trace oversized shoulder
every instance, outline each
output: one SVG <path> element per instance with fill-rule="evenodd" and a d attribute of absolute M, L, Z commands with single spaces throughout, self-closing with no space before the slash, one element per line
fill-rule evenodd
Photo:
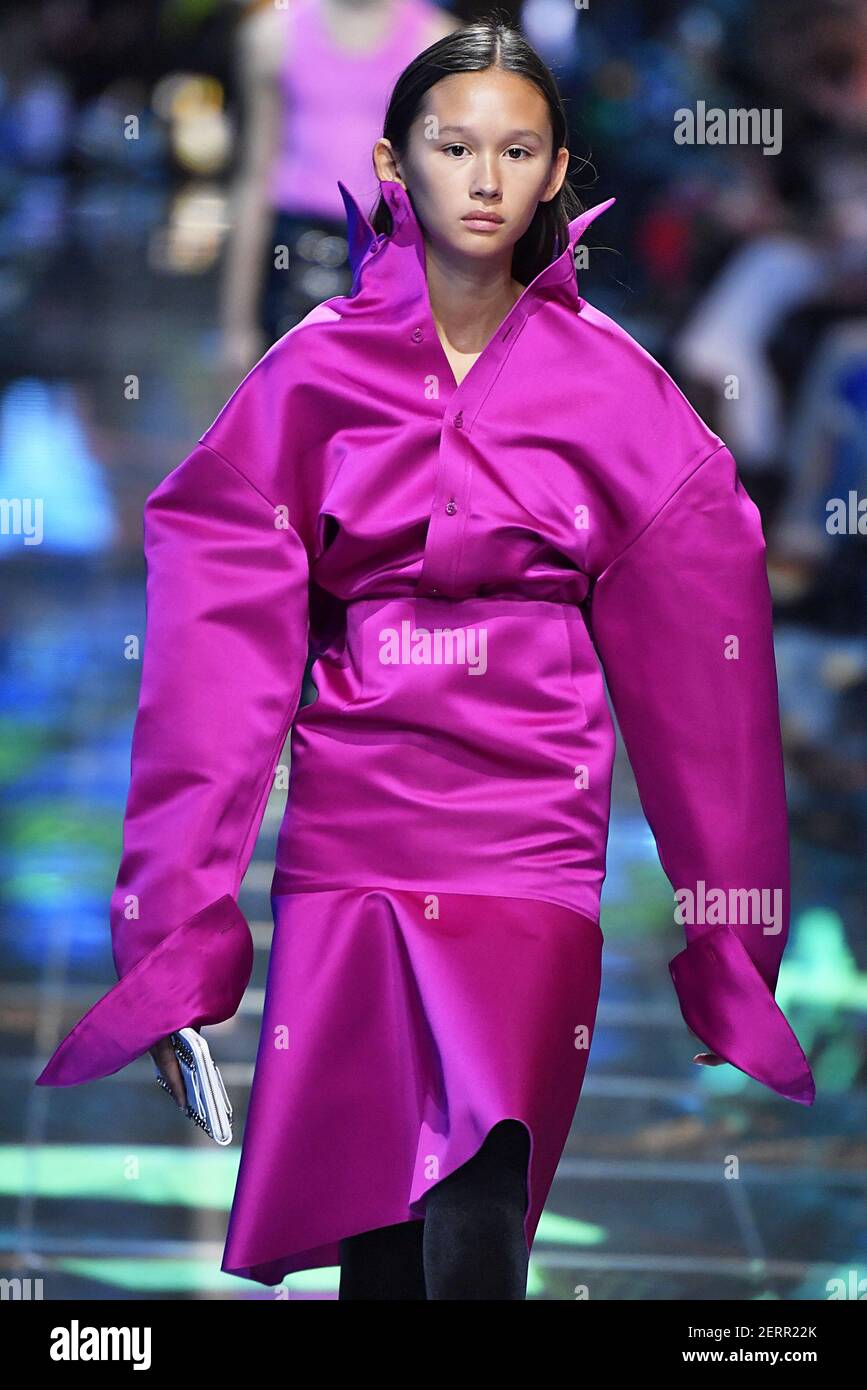
<path fill-rule="evenodd" d="M 619 532 L 621 541 L 642 527 L 677 490 L 693 470 L 725 446 L 722 438 L 707 424 L 660 361 L 621 324 L 582 298 L 573 325 L 571 339 L 572 364 L 568 374 L 575 432 L 585 463 L 610 483 L 611 515 L 608 533 Z"/>
<path fill-rule="evenodd" d="M 710 428 L 660 361 L 620 323 L 582 298 L 575 320 L 575 353 L 579 373 L 586 377 L 599 401 L 599 414 L 604 417 L 606 438 L 629 444 L 663 480 L 671 462 L 675 467 L 720 446 L 724 441 Z"/>
<path fill-rule="evenodd" d="M 315 445 L 316 435 L 328 427 L 322 406 L 333 372 L 333 340 L 330 330 L 341 322 L 337 299 L 318 304 L 295 326 L 275 341 L 242 379 L 199 439 L 199 443 L 207 446 L 227 460 L 269 499 L 284 496 L 288 475 L 294 475 L 295 467 L 287 467 L 290 456 L 296 461 Z"/>
<path fill-rule="evenodd" d="M 291 527 L 312 555 L 323 486 L 322 461 L 333 421 L 324 405 L 333 399 L 329 368 L 328 332 L 341 316 L 328 300 L 312 309 L 303 320 L 272 344 L 234 389 L 183 464 L 161 486 L 171 487 L 171 479 L 182 471 L 191 474 L 205 504 L 210 494 L 225 491 L 229 480 L 241 507 L 250 500 L 250 488 L 259 495 L 257 516 L 271 524 Z"/>

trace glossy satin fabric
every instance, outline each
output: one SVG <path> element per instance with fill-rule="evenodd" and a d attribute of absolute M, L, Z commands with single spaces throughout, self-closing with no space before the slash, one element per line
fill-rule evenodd
<path fill-rule="evenodd" d="M 286 735 L 292 727 L 290 783 L 272 882 L 275 933 L 263 1030 L 223 1268 L 266 1281 L 334 1258 L 339 1237 L 423 1213 L 423 1190 L 472 1154 L 498 1118 L 520 1118 L 532 1132 L 530 1242 L 580 1093 L 598 994 L 599 898 L 604 879 L 614 735 L 603 674 L 666 875 L 707 902 L 669 966 L 685 1019 L 707 1047 L 785 1097 L 810 1105 L 816 1093 L 806 1057 L 773 996 L 789 924 L 789 846 L 769 593 L 761 523 L 728 451 L 646 350 L 578 293 L 573 247 L 610 199 L 572 221 L 569 243 L 530 284 L 459 385 L 438 339 L 426 287 L 424 241 L 405 189 L 383 180 L 394 230 L 378 238 L 343 185 L 354 278 L 352 295 L 324 302 L 264 354 L 184 461 L 150 495 L 144 509 L 148 620 L 121 862 L 109 912 L 119 982 L 58 1047 L 38 1083 L 70 1085 L 115 1071 L 173 1028 L 231 1017 L 250 978 L 249 935 L 236 903 Z M 744 905 L 764 893 L 781 908 L 773 929 Z M 309 641 L 318 698 L 298 709 Z"/>
<path fill-rule="evenodd" d="M 340 1236 L 423 1216 L 426 1192 L 479 1150 L 489 1130 L 504 1117 L 522 1120 L 531 1137 L 525 1234 L 531 1245 L 575 1112 L 588 1059 L 599 991 L 602 939 L 598 925 L 566 909 L 530 899 L 386 888 L 351 888 L 273 897 L 275 922 L 262 1027 L 238 1181 L 221 1268 L 272 1285 L 290 1271 L 339 1263 Z"/>
<path fill-rule="evenodd" d="M 294 722 L 287 810 L 278 836 L 274 889 L 280 893 L 310 893 L 348 883 L 499 896 L 506 885 L 512 894 L 569 907 L 596 922 L 604 870 L 598 846 L 605 836 L 615 739 L 600 673 L 580 613 L 574 606 L 544 600 L 493 597 L 454 600 L 434 598 L 368 599 L 350 604 L 345 646 L 339 659 L 319 659 L 312 672 L 320 697 L 300 710 Z M 383 650 L 400 657 L 403 638 L 408 661 L 382 662 Z"/>

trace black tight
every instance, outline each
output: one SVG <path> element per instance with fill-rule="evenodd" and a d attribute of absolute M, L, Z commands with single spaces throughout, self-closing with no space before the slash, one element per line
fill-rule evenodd
<path fill-rule="evenodd" d="M 341 1240 L 339 1299 L 437 1300 L 523 1300 L 526 1296 L 528 1254 L 523 1227 L 527 1204 L 527 1166 L 529 1158 L 529 1136 L 524 1125 L 511 1119 L 494 1125 L 477 1154 L 429 1190 L 424 1218 L 356 1234 Z"/>

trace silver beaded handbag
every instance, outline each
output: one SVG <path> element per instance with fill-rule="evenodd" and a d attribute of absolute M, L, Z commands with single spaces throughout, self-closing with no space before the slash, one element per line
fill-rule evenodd
<path fill-rule="evenodd" d="M 185 1113 L 219 1144 L 226 1145 L 232 1141 L 232 1108 L 219 1070 L 212 1058 L 206 1041 L 195 1028 L 185 1027 L 170 1035 L 184 1082 L 187 1103 Z M 157 1067 L 156 1080 L 171 1093 L 171 1089 Z"/>

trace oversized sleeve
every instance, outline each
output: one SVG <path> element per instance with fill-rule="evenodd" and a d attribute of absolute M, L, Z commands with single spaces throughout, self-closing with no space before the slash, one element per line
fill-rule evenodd
<path fill-rule="evenodd" d="M 235 1014 L 252 972 L 252 937 L 236 899 L 255 844 L 279 755 L 300 700 L 308 641 L 308 552 L 287 505 L 262 491 L 239 464 L 203 441 L 150 493 L 145 504 L 146 618 L 138 709 L 134 725 L 121 861 L 110 903 L 111 942 L 119 982 L 95 1004 L 58 1046 L 36 1084 L 71 1085 L 116 1071 L 175 1029 L 219 1022 Z M 224 419 L 242 441 L 247 409 L 244 394 Z M 254 436 L 246 433 L 248 455 Z"/>
<path fill-rule="evenodd" d="M 807 1059 L 774 996 L 790 918 L 790 867 L 787 808 L 772 625 L 772 608 L 760 514 L 741 483 L 731 451 L 722 444 L 691 469 L 653 516 L 593 581 L 589 624 L 641 801 L 676 902 L 675 920 L 684 927 L 686 945 L 668 965 L 685 1022 L 709 1049 L 754 1078 L 792 1100 L 812 1105 L 816 1089 Z"/>

